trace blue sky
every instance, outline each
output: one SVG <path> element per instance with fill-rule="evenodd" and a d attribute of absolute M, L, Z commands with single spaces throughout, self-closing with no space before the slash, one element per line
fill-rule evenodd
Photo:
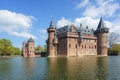
<path fill-rule="evenodd" d="M 13 45 L 18 47 L 21 48 L 21 45 L 23 41 L 29 39 L 27 38 L 33 37 L 35 41 L 35 45 L 41 44 L 39 45 L 45 45 L 45 42 L 47 38 L 47 32 L 46 30 L 49 26 L 50 21 L 53 20 L 55 24 L 58 28 L 63 26 L 66 25 L 74 24 L 75 26 L 79 26 L 80 23 L 82 23 L 84 27 L 88 25 L 91 28 L 97 29 L 96 28 L 98 24 L 100 16 L 101 18 L 102 16 L 105 23 L 105 24 L 109 29 L 110 27 L 110 32 L 115 32 L 119 33 L 120 27 L 120 1 L 118 0 L 11 0 L 1 0 L 0 3 L 0 38 L 5 38 L 10 39 L 13 43 Z"/>

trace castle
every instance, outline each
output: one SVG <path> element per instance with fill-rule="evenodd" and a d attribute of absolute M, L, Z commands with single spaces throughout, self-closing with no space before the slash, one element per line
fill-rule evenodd
<path fill-rule="evenodd" d="M 34 41 L 31 37 L 27 42 L 25 41 L 23 42 L 22 47 L 22 53 L 23 57 L 35 57 L 34 42 Z"/>
<path fill-rule="evenodd" d="M 109 30 L 107 27 L 105 27 L 104 23 L 102 19 L 102 17 L 99 22 L 98 26 L 96 30 L 92 29 L 89 29 L 88 26 L 84 27 L 83 28 L 82 23 L 79 27 L 75 27 L 74 25 L 67 26 L 69 25 L 56 29 L 56 28 L 52 20 L 49 27 L 47 30 L 48 34 L 48 39 L 46 40 L 47 46 L 47 54 L 44 55 L 51 56 L 79 56 L 90 55 L 94 55 L 107 56 L 107 38 Z M 22 53 L 23 57 L 34 57 L 39 56 L 40 58 L 41 54 L 36 54 L 35 52 L 34 45 L 34 41 L 31 37 L 27 42 L 24 41 L 22 45 Z"/>
<path fill-rule="evenodd" d="M 47 30 L 48 34 L 48 38 L 46 42 L 47 44 L 47 50 L 48 56 L 57 56 L 61 55 L 70 56 L 79 56 L 90 55 L 94 55 L 107 56 L 107 38 L 109 30 L 104 24 L 102 18 L 101 18 L 99 22 L 98 26 L 96 30 L 92 29 L 89 29 L 88 26 L 85 28 L 81 25 L 78 27 L 76 27 L 73 25 L 68 26 L 68 25 L 61 28 L 56 29 L 56 28 L 53 22 L 51 21 L 49 28 Z"/>

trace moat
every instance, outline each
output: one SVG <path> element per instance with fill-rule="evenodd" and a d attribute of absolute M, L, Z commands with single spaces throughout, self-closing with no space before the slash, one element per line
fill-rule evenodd
<path fill-rule="evenodd" d="M 120 80 L 120 56 L 116 56 L 100 57 L 96 57 L 93 56 L 89 57 L 52 57 L 32 58 L 15 57 L 11 58 L 0 58 L 0 80 Z"/>

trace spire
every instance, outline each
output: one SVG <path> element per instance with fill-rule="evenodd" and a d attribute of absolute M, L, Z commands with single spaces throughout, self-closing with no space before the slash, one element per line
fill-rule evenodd
<path fill-rule="evenodd" d="M 26 41 L 23 41 L 23 45 L 26 45 Z"/>
<path fill-rule="evenodd" d="M 101 17 L 98 25 L 97 30 L 99 30 L 103 28 L 106 28 L 102 19 L 102 17 Z"/>
<path fill-rule="evenodd" d="M 33 38 L 32 37 L 27 41 L 30 42 L 34 42 Z"/>
<path fill-rule="evenodd" d="M 109 28 L 105 27 L 104 23 L 102 19 L 102 17 L 101 17 L 97 28 L 95 32 L 95 34 L 98 33 L 108 33 L 109 32 Z"/>
<path fill-rule="evenodd" d="M 55 28 L 54 22 L 51 20 L 49 28 Z"/>

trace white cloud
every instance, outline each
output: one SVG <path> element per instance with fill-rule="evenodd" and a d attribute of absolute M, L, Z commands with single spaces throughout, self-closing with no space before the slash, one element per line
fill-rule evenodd
<path fill-rule="evenodd" d="M 41 29 L 38 31 L 42 34 L 46 34 L 47 32 L 47 30 L 45 29 Z"/>
<path fill-rule="evenodd" d="M 60 28 L 60 25 L 61 27 L 65 26 L 65 25 L 71 25 L 69 23 L 71 23 L 74 24 L 75 26 L 79 27 L 81 22 L 82 23 L 82 25 L 84 27 L 88 26 L 89 28 L 93 28 L 95 31 L 99 23 L 99 22 L 100 19 L 99 18 L 92 18 L 92 17 L 81 17 L 81 18 L 75 18 L 75 20 L 73 22 L 68 19 L 65 19 L 64 17 L 59 20 L 58 22 L 59 22 L 59 24 L 56 25 L 59 26 L 58 28 Z M 120 21 L 120 18 L 116 19 L 115 21 L 111 22 L 107 20 L 105 20 L 103 19 L 104 22 L 106 27 L 110 28 L 110 32 L 116 32 L 116 33 L 119 33 L 119 30 L 120 30 L 120 23 L 119 22 Z M 67 22 L 64 26 L 63 23 Z M 61 21 L 62 23 L 60 23 Z M 66 21 L 64 22 L 64 21 Z M 62 24 L 62 26 L 61 25 Z M 64 19 L 64 20 L 63 20 Z M 67 23 L 68 23 L 68 24 Z"/>
<path fill-rule="evenodd" d="M 89 4 L 89 0 L 83 0 L 78 4 L 77 4 L 76 8 L 80 8 L 84 7 Z"/>
<path fill-rule="evenodd" d="M 82 22 L 82 26 L 84 27 L 88 26 L 92 28 L 96 29 L 97 25 L 98 27 L 99 19 L 95 19 L 90 17 L 86 17 L 76 18 L 75 19 L 73 22 L 68 19 L 66 19 L 63 17 L 58 21 L 57 26 L 59 27 L 57 28 L 62 27 L 66 25 L 70 25 L 73 24 L 78 27 L 79 27 Z"/>
<path fill-rule="evenodd" d="M 63 26 L 72 24 L 73 23 L 69 20 L 71 19 L 65 19 L 63 16 L 57 23 L 57 27 L 60 28 L 58 27 L 63 27 Z"/>
<path fill-rule="evenodd" d="M 46 40 L 47 38 L 47 34 L 48 36 L 47 31 L 46 29 L 41 29 L 39 30 L 41 39 Z"/>
<path fill-rule="evenodd" d="M 92 28 L 96 28 L 99 22 L 99 19 L 95 19 L 90 17 L 82 17 L 80 18 L 76 18 L 74 22 L 74 23 L 76 26 L 80 26 L 80 23 L 82 23 L 83 27 L 84 27 L 88 26 Z"/>
<path fill-rule="evenodd" d="M 112 0 L 96 0 L 96 2 L 98 4 L 94 5 L 95 3 L 92 3 L 91 1 L 91 5 L 88 5 L 83 14 L 85 16 L 97 18 L 96 17 L 104 16 L 107 17 L 111 17 L 119 8 L 120 10 L 120 6 L 119 3 L 117 3 Z M 90 3 L 90 2 L 89 1 L 89 3 Z"/>
<path fill-rule="evenodd" d="M 112 32 L 119 33 L 120 35 L 120 17 L 118 17 L 118 18 L 112 21 L 112 26 L 110 28 L 111 33 Z"/>
<path fill-rule="evenodd" d="M 80 18 L 76 18 L 74 22 L 75 25 L 79 25 L 81 23 L 84 25 L 93 26 L 98 27 L 95 25 L 98 25 L 98 20 L 99 22 L 98 18 L 101 17 L 105 18 L 107 20 L 104 20 L 106 27 L 110 28 L 110 32 L 114 32 L 119 33 L 120 27 L 120 12 L 119 14 L 120 10 L 120 3 L 118 1 L 112 0 L 97 0 L 89 1 L 91 0 L 86 0 L 86 4 L 85 4 L 85 0 L 84 1 L 84 2 L 81 2 L 75 6 L 79 9 L 83 8 L 84 9 L 82 15 L 84 16 Z M 81 4 L 83 4 L 84 3 L 83 7 Z"/>
<path fill-rule="evenodd" d="M 25 15 L 20 13 L 17 13 L 6 10 L 0 10 L 0 32 L 7 32 L 8 34 L 17 36 L 26 38 L 33 37 L 35 40 L 36 37 L 30 33 L 30 29 L 32 24 L 32 22 L 34 18 L 35 17 Z"/>

